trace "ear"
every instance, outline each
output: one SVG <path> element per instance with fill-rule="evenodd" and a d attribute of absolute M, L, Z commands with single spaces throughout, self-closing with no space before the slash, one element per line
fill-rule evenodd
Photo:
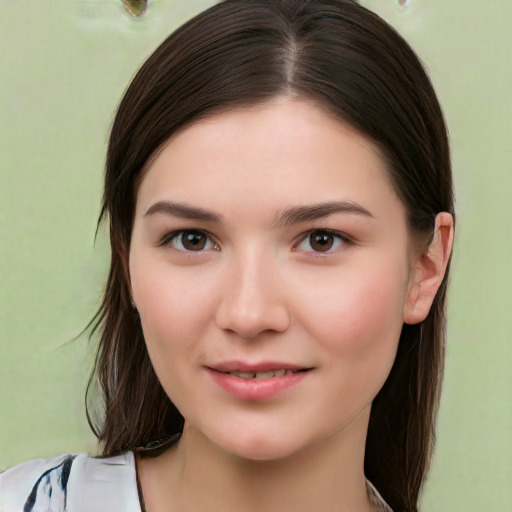
<path fill-rule="evenodd" d="M 443 280 L 450 257 L 453 243 L 454 223 L 452 215 L 443 211 L 436 216 L 434 232 L 432 240 L 428 247 L 416 256 L 413 266 L 407 294 L 403 309 L 403 321 L 408 324 L 416 324 L 423 321 L 427 317 L 437 292 Z"/>

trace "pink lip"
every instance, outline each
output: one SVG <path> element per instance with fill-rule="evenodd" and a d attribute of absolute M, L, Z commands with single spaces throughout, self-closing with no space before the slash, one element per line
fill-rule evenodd
<path fill-rule="evenodd" d="M 270 398 L 298 383 L 309 373 L 310 368 L 304 368 L 284 363 L 272 362 L 267 362 L 256 364 L 250 364 L 233 361 L 206 368 L 214 382 L 224 390 L 237 398 L 244 400 L 261 400 Z M 280 369 L 291 370 L 297 370 L 292 373 L 264 379 L 246 379 L 227 373 L 231 371 L 248 372 L 262 372 Z"/>
<path fill-rule="evenodd" d="M 262 372 L 281 369 L 290 370 L 302 370 L 309 369 L 304 367 L 287 363 L 275 361 L 266 361 L 253 364 L 241 361 L 235 360 L 233 361 L 228 361 L 208 366 L 211 369 L 221 372 L 230 372 L 234 371 L 245 372 Z"/>

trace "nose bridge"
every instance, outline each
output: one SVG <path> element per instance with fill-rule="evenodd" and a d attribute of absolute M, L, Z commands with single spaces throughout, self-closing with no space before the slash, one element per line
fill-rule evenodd
<path fill-rule="evenodd" d="M 253 338 L 265 331 L 281 332 L 289 326 L 289 316 L 283 291 L 280 281 L 279 269 L 275 257 L 265 248 L 248 247 L 244 251 L 237 254 L 230 263 L 226 276 L 222 298 L 217 314 L 217 322 L 221 328 L 235 332 L 243 338 Z"/>

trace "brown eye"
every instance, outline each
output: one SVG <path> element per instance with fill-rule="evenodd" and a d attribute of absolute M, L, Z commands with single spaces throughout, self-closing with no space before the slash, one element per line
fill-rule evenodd
<path fill-rule="evenodd" d="M 184 248 L 188 251 L 200 251 L 205 248 L 206 242 L 206 235 L 198 231 L 191 231 L 181 234 L 181 242 Z"/>
<path fill-rule="evenodd" d="M 333 247 L 335 241 L 335 237 L 332 233 L 317 231 L 309 234 L 309 242 L 312 249 L 317 252 L 325 252 L 329 250 Z"/>
<path fill-rule="evenodd" d="M 207 236 L 203 233 L 198 231 L 190 231 L 182 233 L 181 237 L 181 241 L 183 246 L 186 250 L 193 251 L 199 251 L 204 249 L 206 245 L 207 240 Z"/>
<path fill-rule="evenodd" d="M 184 231 L 178 231 L 165 238 L 160 244 L 162 246 L 166 246 L 168 245 L 180 251 L 187 252 L 197 252 L 217 249 L 218 247 L 207 233 L 199 230 L 188 230 Z"/>
<path fill-rule="evenodd" d="M 335 253 L 345 245 L 351 243 L 350 239 L 341 233 L 327 230 L 314 230 L 305 234 L 301 242 L 296 246 L 296 250 L 309 253 Z"/>

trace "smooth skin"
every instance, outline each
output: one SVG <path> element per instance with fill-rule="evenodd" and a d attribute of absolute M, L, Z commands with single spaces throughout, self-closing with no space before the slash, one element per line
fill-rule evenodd
<path fill-rule="evenodd" d="M 365 487 L 364 449 L 371 404 L 392 368 L 403 323 L 416 323 L 425 319 L 444 274 L 452 247 L 453 219 L 448 213 L 438 214 L 432 245 L 420 248 L 407 230 L 405 209 L 390 184 L 383 159 L 369 140 L 313 104 L 296 98 L 282 97 L 261 106 L 223 113 L 191 125 L 172 139 L 150 164 L 138 191 L 129 262 L 133 299 L 139 311 L 149 355 L 163 388 L 185 418 L 184 434 L 178 445 L 156 458 L 139 460 L 139 475 L 148 512 L 173 511 L 371 511 Z M 299 382 L 261 401 L 241 399 L 221 388 L 212 378 L 210 368 L 230 360 L 250 364 L 273 361 L 309 369 Z"/>

